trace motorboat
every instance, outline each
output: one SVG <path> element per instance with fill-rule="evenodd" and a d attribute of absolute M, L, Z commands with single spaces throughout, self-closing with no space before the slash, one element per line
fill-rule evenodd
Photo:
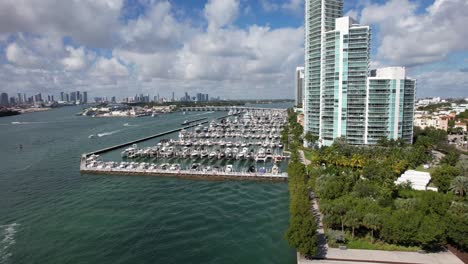
<path fill-rule="evenodd" d="M 177 164 L 172 164 L 169 169 L 169 170 L 173 171 L 178 170 L 180 170 L 180 164 L 175 163 Z"/>
<path fill-rule="evenodd" d="M 227 164 L 229 165 L 226 165 L 225 171 L 228 172 L 233 172 L 233 165 L 231 164 Z"/>
<path fill-rule="evenodd" d="M 279 172 L 279 167 L 275 164 L 272 168 L 272 174 L 278 174 Z"/>
<path fill-rule="evenodd" d="M 190 169 L 196 171 L 197 169 L 198 171 L 200 167 L 200 163 L 194 163 L 192 164 Z"/>

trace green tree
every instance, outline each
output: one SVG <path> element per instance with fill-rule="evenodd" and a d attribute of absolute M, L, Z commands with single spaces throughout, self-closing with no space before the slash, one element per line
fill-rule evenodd
<path fill-rule="evenodd" d="M 355 232 L 355 228 L 357 228 L 360 226 L 361 222 L 361 215 L 354 209 L 347 212 L 346 213 L 344 217 L 344 224 L 352 229 L 352 236 L 354 239 Z"/>
<path fill-rule="evenodd" d="M 309 144 L 312 143 L 316 142 L 319 139 L 318 136 L 314 135 L 309 131 L 305 134 L 304 138 Z"/>
<path fill-rule="evenodd" d="M 468 237 L 466 233 L 468 229 L 468 204 L 465 202 L 453 202 L 451 207 L 448 211 L 446 219 L 447 225 L 447 238 L 450 243 L 459 249 L 463 251 L 468 252 Z"/>
<path fill-rule="evenodd" d="M 442 164 L 446 164 L 452 166 L 456 166 L 457 163 L 459 159 L 460 155 L 458 152 L 454 151 L 450 151 L 441 159 L 440 163 Z"/>
<path fill-rule="evenodd" d="M 445 222 L 441 220 L 441 217 L 435 214 L 430 214 L 425 216 L 424 216 L 422 220 L 417 233 L 417 237 L 418 243 L 422 245 L 425 248 L 431 249 L 439 247 L 443 243 L 445 236 L 446 229 Z"/>
<path fill-rule="evenodd" d="M 368 214 L 364 215 L 363 220 L 362 222 L 365 227 L 371 231 L 371 235 L 372 243 L 374 242 L 374 232 L 380 229 L 381 225 L 381 220 L 379 215 L 378 214 L 370 213 L 366 213 Z"/>
<path fill-rule="evenodd" d="M 463 197 L 467 194 L 468 190 L 468 177 L 462 176 L 456 176 L 451 182 L 449 190 L 454 192 L 455 194 L 460 196 Z"/>
<path fill-rule="evenodd" d="M 449 190 L 451 182 L 455 177 L 460 175 L 460 171 L 458 168 L 448 165 L 444 164 L 441 166 L 436 168 L 431 175 L 432 179 L 431 180 L 433 184 L 437 187 L 440 192 L 446 192 Z"/>

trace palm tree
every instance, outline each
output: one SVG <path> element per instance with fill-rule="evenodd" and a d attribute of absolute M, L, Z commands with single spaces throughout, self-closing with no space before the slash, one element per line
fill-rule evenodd
<path fill-rule="evenodd" d="M 344 221 L 346 225 L 347 226 L 352 228 L 352 238 L 354 238 L 355 228 L 360 226 L 360 217 L 356 210 L 351 210 L 347 212 L 344 217 Z"/>
<path fill-rule="evenodd" d="M 363 223 L 365 227 L 371 230 L 371 235 L 372 243 L 374 243 L 374 231 L 378 230 L 380 228 L 381 224 L 380 218 L 379 215 L 373 213 L 369 213 L 365 215 L 363 219 Z"/>
<path fill-rule="evenodd" d="M 453 191 L 455 194 L 460 196 L 464 196 L 467 194 L 468 190 L 468 177 L 462 176 L 456 176 L 452 181 L 449 190 Z"/>

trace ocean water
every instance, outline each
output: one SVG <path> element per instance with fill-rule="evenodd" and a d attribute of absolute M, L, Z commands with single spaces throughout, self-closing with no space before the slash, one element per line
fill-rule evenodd
<path fill-rule="evenodd" d="M 83 153 L 179 127 L 184 120 L 205 117 L 211 118 L 225 115 L 219 112 L 209 113 L 200 112 L 168 114 L 154 118 L 94 118 L 74 116 L 82 108 L 68 107 L 43 112 L 0 118 L 0 263 L 218 263 L 295 263 L 295 251 L 287 246 L 284 236 L 288 222 L 288 194 L 287 183 L 232 181 L 207 181 L 151 177 L 83 175 L 79 174 L 79 157 Z"/>

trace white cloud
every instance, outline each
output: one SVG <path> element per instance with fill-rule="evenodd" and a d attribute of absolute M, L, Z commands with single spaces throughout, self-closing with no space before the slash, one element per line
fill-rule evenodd
<path fill-rule="evenodd" d="M 0 3 L 0 33 L 28 32 L 29 33 L 67 36 L 71 36 L 75 41 L 92 46 L 103 47 L 109 47 L 112 42 L 113 38 L 112 32 L 115 32 L 118 26 L 118 19 L 123 0 L 102 0 L 98 1 L 92 0 L 70 1 L 40 0 L 42 1 L 30 0 L 2 0 Z"/>
<path fill-rule="evenodd" d="M 113 79 L 111 78 L 122 77 L 126 77 L 130 74 L 129 73 L 126 67 L 119 62 L 115 57 L 113 57 L 109 59 L 101 57 L 96 61 L 92 74 L 95 76 L 99 77 Z"/>
<path fill-rule="evenodd" d="M 62 59 L 61 62 L 65 69 L 65 70 L 74 71 L 81 70 L 87 65 L 85 52 L 83 47 L 78 48 L 76 49 L 70 46 L 69 46 L 65 48 L 69 54 L 69 56 Z"/>
<path fill-rule="evenodd" d="M 163 1 L 151 6 L 145 15 L 133 20 L 129 21 L 128 24 L 121 29 L 120 35 L 123 42 L 120 47 L 128 50 L 146 52 L 174 50 L 181 47 L 184 40 L 190 37 L 193 33 L 193 29 L 188 25 L 178 22 L 171 13 L 171 6 L 169 2 Z"/>
<path fill-rule="evenodd" d="M 373 24 L 379 26 L 379 31 L 377 37 L 380 43 L 377 55 L 379 59 L 387 60 L 392 64 L 401 64 L 407 66 L 413 66 L 441 60 L 447 57 L 451 52 L 468 50 L 468 31 L 466 28 L 468 9 L 468 1 L 464 0 L 436 0 L 432 5 L 427 8 L 425 13 L 421 14 L 417 13 L 417 4 L 408 0 L 390 0 L 383 4 L 370 4 L 363 9 L 361 15 L 361 22 L 365 24 Z"/>
<path fill-rule="evenodd" d="M 12 43 L 7 46 L 5 52 L 7 60 L 15 64 L 16 65 L 23 67 L 34 67 L 38 65 L 39 61 L 39 59 L 35 56 L 34 56 L 32 52 L 26 49 L 21 47 L 16 43 Z"/>
<path fill-rule="evenodd" d="M 239 0 L 208 0 L 208 2 L 205 6 L 204 13 L 208 23 L 208 31 L 214 31 L 231 23 L 232 23 L 237 16 L 239 11 Z"/>

